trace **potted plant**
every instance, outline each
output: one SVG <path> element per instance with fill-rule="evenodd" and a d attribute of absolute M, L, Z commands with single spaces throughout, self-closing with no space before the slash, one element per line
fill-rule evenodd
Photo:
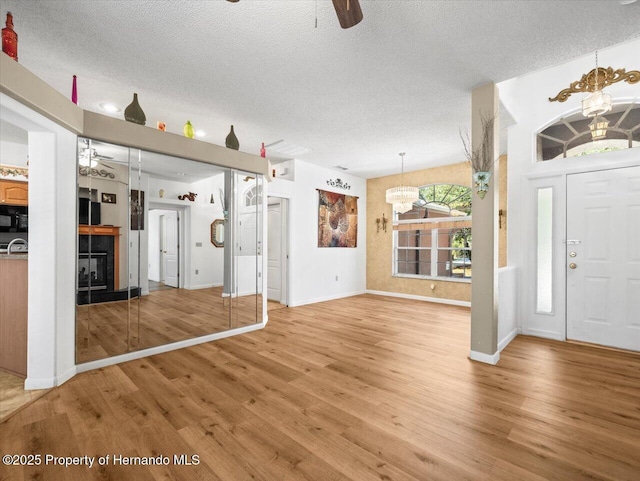
<path fill-rule="evenodd" d="M 460 136 L 464 146 L 465 154 L 472 167 L 474 184 L 478 195 L 481 199 L 484 199 L 492 173 L 494 161 L 493 152 L 493 138 L 495 114 L 487 117 L 480 115 L 482 130 L 482 141 L 480 146 L 475 149 L 472 148 L 468 133 L 464 135 L 460 131 Z"/>

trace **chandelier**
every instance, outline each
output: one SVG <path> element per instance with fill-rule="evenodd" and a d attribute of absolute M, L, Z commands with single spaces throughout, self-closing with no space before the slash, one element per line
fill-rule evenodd
<path fill-rule="evenodd" d="M 598 67 L 598 54 L 596 50 L 595 57 L 596 62 L 594 80 L 595 84 L 592 92 L 585 96 L 582 102 L 582 109 L 584 117 L 597 117 L 611 110 L 612 108 L 612 104 L 611 95 L 603 90 L 606 79 L 606 73 L 604 74 L 602 81 L 600 81 L 601 72 Z"/>
<path fill-rule="evenodd" d="M 393 210 L 399 213 L 405 213 L 412 209 L 413 205 L 419 198 L 419 191 L 418 187 L 404 186 L 404 160 L 405 152 L 400 153 L 402 161 L 401 185 L 396 187 L 390 188 L 386 190 L 386 202 L 393 204 Z"/>

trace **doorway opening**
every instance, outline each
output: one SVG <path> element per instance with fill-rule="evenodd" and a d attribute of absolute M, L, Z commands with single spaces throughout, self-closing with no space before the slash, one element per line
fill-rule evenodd
<path fill-rule="evenodd" d="M 289 199 L 269 195 L 268 200 L 267 239 L 267 289 L 268 311 L 289 306 Z"/>
<path fill-rule="evenodd" d="M 149 209 L 149 244 L 148 248 L 149 256 L 149 267 L 148 272 L 149 292 L 179 288 L 181 275 L 180 248 L 180 211 L 164 208 L 162 209 Z"/>

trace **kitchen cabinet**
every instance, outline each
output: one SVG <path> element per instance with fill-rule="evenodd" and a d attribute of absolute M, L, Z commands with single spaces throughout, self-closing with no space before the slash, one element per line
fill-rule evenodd
<path fill-rule="evenodd" d="M 9 180 L 0 180 L 0 204 L 15 205 L 28 206 L 28 183 L 24 182 Z"/>
<path fill-rule="evenodd" d="M 0 255 L 0 369 L 24 378 L 27 374 L 27 335 L 28 263 L 26 255 Z"/>

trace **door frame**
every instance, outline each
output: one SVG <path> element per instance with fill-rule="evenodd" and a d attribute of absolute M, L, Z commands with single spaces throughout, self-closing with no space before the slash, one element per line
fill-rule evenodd
<path fill-rule="evenodd" d="M 522 218 L 527 220 L 522 225 L 527 234 L 519 246 L 509 245 L 509 249 L 520 249 L 521 271 L 519 289 L 518 316 L 521 320 L 522 334 L 563 341 L 567 341 L 567 277 L 566 273 L 567 253 L 566 245 L 567 223 L 567 175 L 640 166 L 640 148 L 630 149 L 537 163 L 536 172 L 522 175 L 522 185 L 524 194 L 522 206 L 517 206 Z M 553 190 L 552 226 L 553 258 L 552 289 L 553 303 L 552 313 L 536 313 L 537 259 L 537 189 L 550 186 Z M 508 210 L 517 208 L 509 204 Z"/>
<path fill-rule="evenodd" d="M 176 211 L 178 218 L 178 284 L 178 288 L 183 289 L 187 284 L 187 274 L 183 266 L 186 266 L 187 256 L 186 250 L 182 247 L 187 245 L 187 241 L 186 236 L 188 231 L 187 227 L 190 219 L 190 206 L 186 205 L 175 205 L 168 203 L 150 202 L 148 211 L 155 210 Z M 160 257 L 160 269 L 163 269 L 163 256 Z M 159 231 L 159 235 L 163 234 Z"/>
<path fill-rule="evenodd" d="M 292 245 L 291 232 L 291 197 L 281 194 L 268 194 L 266 204 L 268 209 L 268 198 L 277 198 L 281 200 L 281 207 L 285 206 L 281 215 L 284 234 L 282 236 L 284 243 L 283 262 L 284 266 L 281 270 L 284 274 L 285 278 L 282 287 L 281 299 L 283 296 L 285 301 L 283 304 L 288 308 L 291 301 L 290 293 L 291 279 L 291 251 L 290 246 Z M 267 276 L 265 288 L 265 296 L 268 289 L 268 278 Z M 263 237 L 267 243 L 268 235 L 268 230 Z M 269 246 L 266 246 L 264 253 L 266 253 Z M 267 222 L 267 230 L 268 228 L 268 221 Z M 268 212 L 267 213 L 268 220 Z"/>

